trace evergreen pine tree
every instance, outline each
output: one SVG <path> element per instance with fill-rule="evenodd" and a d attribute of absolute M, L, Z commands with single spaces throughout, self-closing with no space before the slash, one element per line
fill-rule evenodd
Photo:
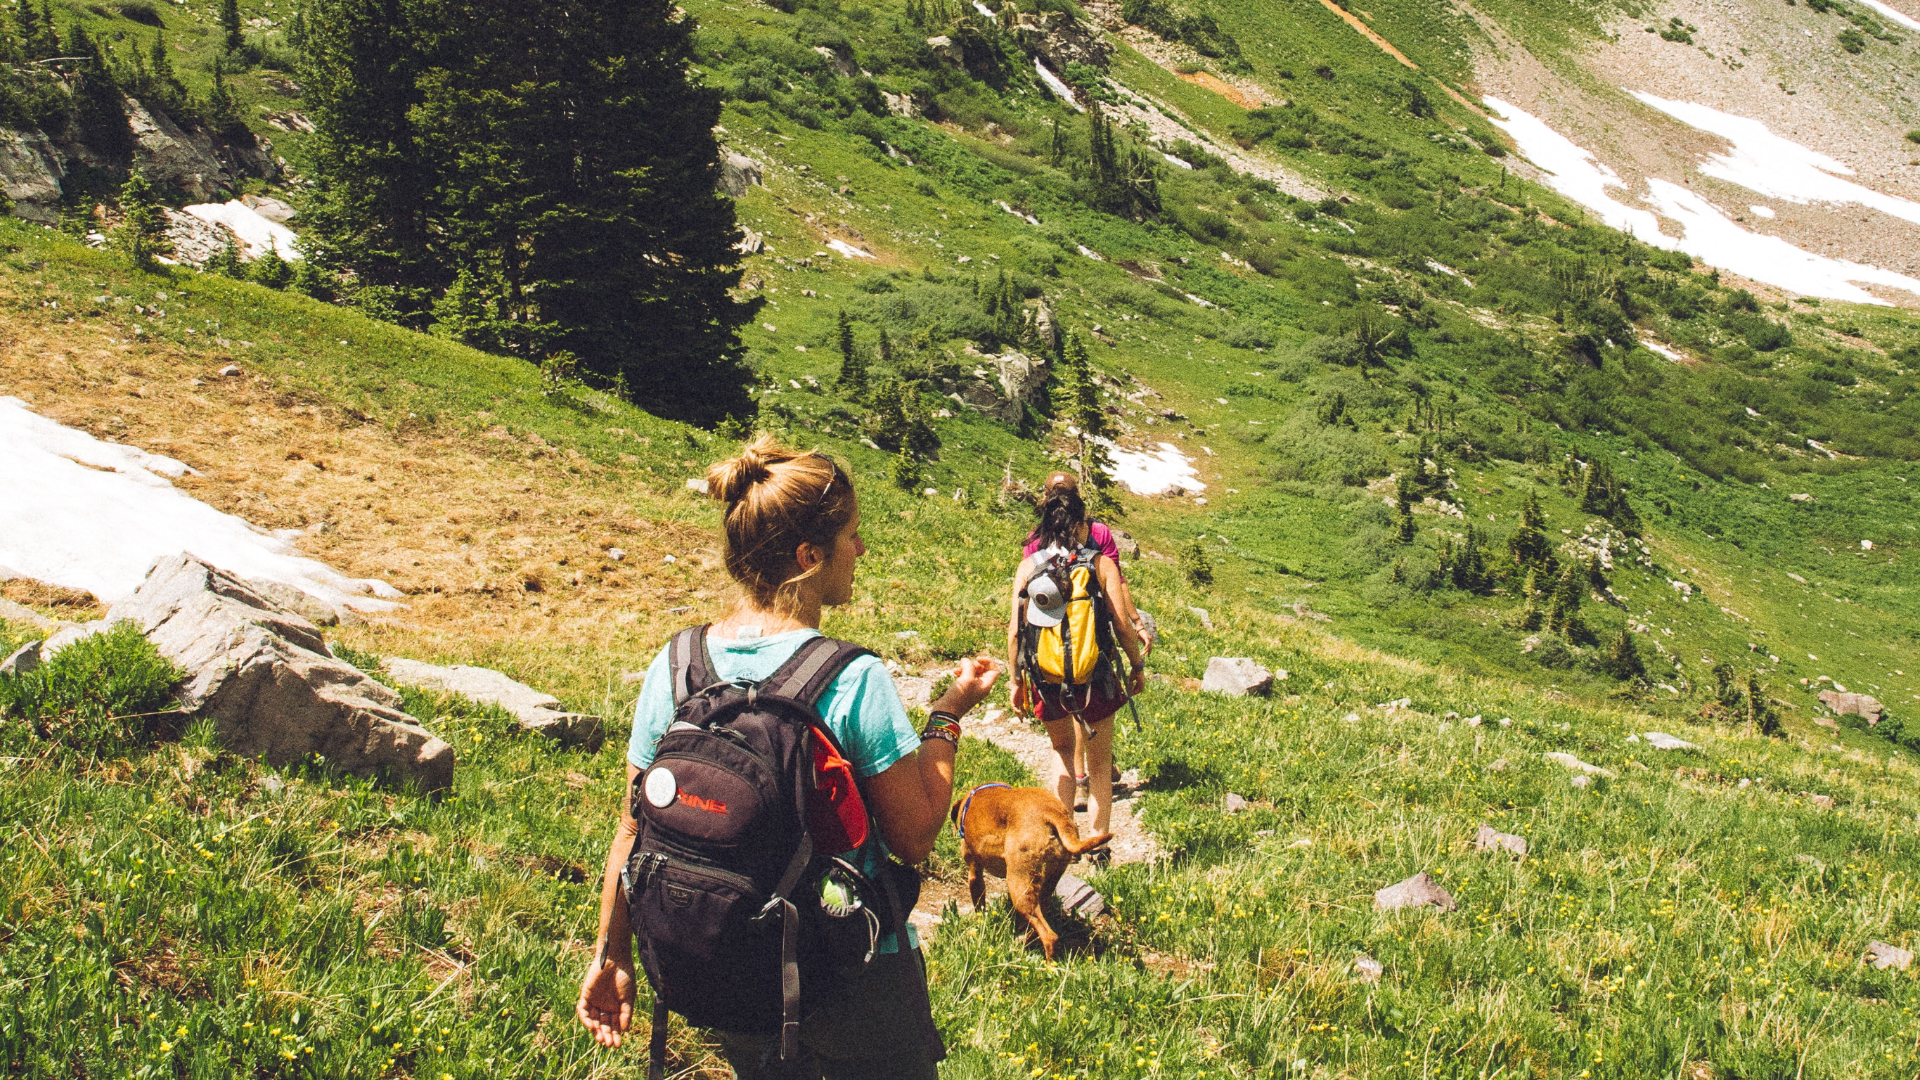
<path fill-rule="evenodd" d="M 1523 589 L 1525 603 L 1519 622 L 1519 629 L 1530 632 L 1541 629 L 1543 621 L 1538 568 L 1529 568 Z"/>
<path fill-rule="evenodd" d="M 1452 579 L 1455 587 L 1478 594 L 1489 586 L 1484 537 L 1476 527 L 1469 524 L 1463 545 L 1455 554 L 1452 567 Z"/>
<path fill-rule="evenodd" d="M 891 340 L 886 330 L 882 328 L 879 333 L 878 350 L 878 358 L 884 367 L 890 370 L 896 369 L 895 357 Z M 862 373 L 864 382 L 865 373 L 863 366 Z"/>
<path fill-rule="evenodd" d="M 301 259 L 297 262 L 292 285 L 293 290 L 314 299 L 325 301 L 333 301 L 335 293 L 335 283 L 331 275 L 322 270 L 315 259 L 309 256 Z"/>
<path fill-rule="evenodd" d="M 1415 539 L 1417 532 L 1412 512 L 1414 501 L 1414 491 L 1417 481 L 1409 479 L 1406 469 L 1402 469 L 1396 479 L 1396 512 L 1397 516 L 1396 539 L 1403 544 L 1411 543 Z"/>
<path fill-rule="evenodd" d="M 58 55 L 72 58 L 66 68 L 70 75 L 75 124 L 88 146 L 111 160 L 125 160 L 132 155 L 133 142 L 120 90 L 112 77 L 101 49 L 78 20 L 69 27 L 69 34 Z"/>
<path fill-rule="evenodd" d="M 207 127 L 219 134 L 233 136 L 246 131 L 239 102 L 225 78 L 224 61 L 216 56 L 211 69 L 212 81 L 202 112 L 202 118 Z"/>
<path fill-rule="evenodd" d="M 1618 635 L 1611 644 L 1604 665 L 1606 672 L 1616 679 L 1625 681 L 1645 678 L 1646 670 L 1630 628 L 1623 626 Z"/>
<path fill-rule="evenodd" d="M 266 287 L 277 290 L 283 290 L 291 284 L 294 276 L 294 270 L 290 263 L 279 254 L 277 248 L 269 246 L 267 250 L 251 264 L 248 275 L 251 280 Z"/>
<path fill-rule="evenodd" d="M 1568 563 L 1558 579 L 1553 589 L 1547 614 L 1547 627 L 1550 631 L 1572 638 L 1578 637 L 1581 624 L 1579 610 L 1584 589 L 1581 577 L 1574 564 Z"/>
<path fill-rule="evenodd" d="M 1099 385 L 1085 344 L 1077 334 L 1068 329 L 1063 343 L 1062 402 L 1056 413 L 1069 421 L 1077 431 L 1079 470 L 1082 491 L 1090 511 L 1097 516 L 1114 516 L 1122 509 L 1113 491 L 1112 462 L 1106 444 L 1112 433 L 1110 420 L 1101 403 Z"/>
<path fill-rule="evenodd" d="M 221 0 L 219 20 L 224 36 L 224 48 L 229 52 L 240 49 L 244 44 L 242 24 L 237 0 Z"/>
<path fill-rule="evenodd" d="M 45 1 L 37 12 L 33 6 L 32 0 L 18 0 L 15 12 L 15 27 L 18 40 L 27 60 L 32 61 L 44 60 L 63 55 L 60 41 L 51 14 L 50 7 Z"/>
<path fill-rule="evenodd" d="M 207 272 L 217 273 L 230 278 L 241 279 L 246 278 L 246 269 L 241 250 L 236 235 L 230 230 L 226 230 L 224 247 L 207 261 L 204 268 Z"/>
<path fill-rule="evenodd" d="M 918 489 L 924 481 L 924 462 L 904 446 L 893 457 L 889 464 L 889 476 L 896 487 L 910 491 Z"/>
<path fill-rule="evenodd" d="M 188 99 L 186 88 L 177 77 L 165 41 L 164 32 L 157 32 L 148 55 L 149 61 L 147 65 L 148 95 L 167 112 L 177 118 L 185 115 Z"/>
<path fill-rule="evenodd" d="M 870 408 L 863 426 L 867 437 L 882 449 L 890 452 L 900 450 L 906 441 L 909 422 L 903 406 L 904 386 L 898 376 L 889 372 L 874 384 L 868 399 Z"/>
<path fill-rule="evenodd" d="M 122 221 L 114 229 L 110 238 L 112 245 L 141 269 L 151 269 L 155 264 L 157 256 L 171 253 L 172 245 L 167 236 L 166 222 L 159 203 L 143 173 L 136 169 L 122 187 L 119 198 Z"/>
<path fill-rule="evenodd" d="M 703 424 L 751 413 L 750 372 L 737 334 L 762 301 L 734 301 L 741 270 L 734 202 L 717 190 L 720 91 L 692 77 L 694 22 L 670 0 L 550 0 L 546 3 L 477 5 L 444 0 L 313 0 L 306 19 L 307 90 L 317 131 L 310 143 L 316 194 L 308 209 L 308 234 L 323 262 L 390 291 L 408 320 L 423 321 L 460 270 L 484 265 L 499 273 L 504 317 L 556 326 L 554 346 L 577 354 L 582 369 L 618 385 L 655 413 Z"/>
<path fill-rule="evenodd" d="M 838 325 L 837 342 L 841 355 L 840 386 L 857 397 L 866 388 L 867 368 L 865 356 L 859 349 L 855 340 L 851 319 L 842 308 L 838 313 Z M 885 331 L 881 330 L 882 352 L 890 351 L 890 346 L 886 341 Z"/>
<path fill-rule="evenodd" d="M 1180 564 L 1189 584 L 1198 587 L 1210 586 L 1214 580 L 1213 570 L 1210 560 L 1200 537 L 1194 537 L 1181 550 Z"/>
<path fill-rule="evenodd" d="M 1545 517 L 1536 495 L 1530 492 L 1523 504 L 1521 525 L 1508 540 L 1509 555 L 1518 568 L 1547 567 L 1548 573 L 1552 572 L 1554 562 L 1550 543 L 1545 534 Z"/>
<path fill-rule="evenodd" d="M 1712 666 L 1711 673 L 1715 681 L 1715 699 L 1718 704 L 1729 709 L 1736 708 L 1740 705 L 1742 698 L 1742 687 L 1737 679 L 1734 666 L 1724 660 Z"/>
<path fill-rule="evenodd" d="M 1118 215 L 1139 218 L 1159 210 L 1156 170 L 1151 161 L 1140 154 L 1136 147 L 1123 146 L 1099 103 L 1092 103 L 1088 112 L 1089 134 L 1090 201 L 1098 208 Z"/>
<path fill-rule="evenodd" d="M 1777 710 L 1770 701 L 1766 687 L 1760 681 L 1756 672 L 1749 672 L 1745 680 L 1746 720 L 1760 735 L 1768 737 L 1784 737 L 1785 731 Z"/>
<path fill-rule="evenodd" d="M 395 301 L 392 316 L 402 322 L 418 320 L 430 289 L 450 285 L 455 273 L 439 271 L 429 245 L 428 194 L 435 177 L 409 117 L 423 97 L 416 84 L 427 61 L 419 52 L 420 37 L 403 0 L 312 0 L 308 19 L 305 76 L 307 111 L 316 128 L 309 141 L 309 161 L 315 185 L 302 215 L 309 227 L 302 233 L 302 252 L 336 268 L 350 270 L 363 287 L 372 286 Z"/>

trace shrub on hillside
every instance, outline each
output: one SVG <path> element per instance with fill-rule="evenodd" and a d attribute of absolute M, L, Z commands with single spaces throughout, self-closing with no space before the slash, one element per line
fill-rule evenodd
<path fill-rule="evenodd" d="M 1296 410 L 1266 442 L 1276 456 L 1272 474 L 1275 479 L 1358 485 L 1387 472 L 1389 465 L 1386 454 L 1374 439 L 1337 421 L 1326 423 L 1302 410 Z"/>
<path fill-rule="evenodd" d="M 14 752 L 33 752 L 35 745 L 52 742 L 83 756 L 95 757 L 127 752 L 146 742 L 152 732 L 152 716 L 174 703 L 174 688 L 184 674 L 157 651 L 133 623 L 123 622 L 68 646 L 39 667 L 21 675 L 0 675 L 0 746 Z"/>

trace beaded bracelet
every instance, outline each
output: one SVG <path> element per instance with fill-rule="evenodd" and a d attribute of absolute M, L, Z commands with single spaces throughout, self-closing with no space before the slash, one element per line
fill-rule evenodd
<path fill-rule="evenodd" d="M 956 746 L 961 733 L 961 727 L 958 717 L 947 711 L 932 711 L 930 715 L 930 722 L 921 733 L 923 741 L 930 739 L 942 739 Z"/>

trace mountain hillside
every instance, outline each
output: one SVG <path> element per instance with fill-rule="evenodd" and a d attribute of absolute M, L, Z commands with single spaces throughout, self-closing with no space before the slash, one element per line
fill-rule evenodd
<path fill-rule="evenodd" d="M 221 752 L 208 731 L 110 734 L 166 685 L 60 707 L 112 736 L 61 745 L 11 711 L 0 723 L 0 823 L 25 838 L 0 857 L 0 983 L 0 1047 L 8 1075 L 609 1076 L 634 1058 L 593 1049 L 569 1019 L 638 675 L 669 632 L 726 604 L 712 504 L 686 486 L 756 427 L 835 453 L 860 481 L 867 542 L 858 595 L 825 629 L 871 643 L 909 678 L 996 643 L 1030 489 L 1051 468 L 1081 466 L 1143 551 L 1126 572 L 1165 631 L 1142 717 L 1117 743 L 1144 786 L 1133 807 L 1171 858 L 1091 875 L 1115 906 L 1058 966 L 1013 942 L 1003 908 L 944 911 L 928 955 L 951 1076 L 1912 1076 L 1914 974 L 1867 960 L 1870 945 L 1913 949 L 1913 753 L 1920 751 L 1914 488 L 1920 455 L 1909 237 L 1912 29 L 1879 8 L 1829 2 L 1651 9 L 1534 4 L 1126 3 L 1121 5 L 690 1 L 701 79 L 723 95 L 720 135 L 740 222 L 755 412 L 705 430 L 655 418 L 603 383 L 460 343 L 456 319 L 401 327 L 380 293 L 313 266 L 290 291 L 185 267 L 144 270 L 38 224 L 0 223 L 0 390 L 44 416 L 193 466 L 175 485 L 351 575 L 403 589 L 405 609 L 327 631 L 336 654 L 375 672 L 383 655 L 493 666 L 609 720 L 597 755 L 528 739 L 488 708 L 408 691 L 407 707 L 458 752 L 454 795 L 435 803 L 303 765 L 278 772 Z M 210 6 L 52 8 L 108 43 L 164 30 L 183 57 L 219 57 L 247 117 L 289 162 L 273 194 L 299 207 L 320 139 L 303 128 L 297 10 L 247 4 L 237 51 Z M 1248 656 L 1287 674 L 1270 700 L 1199 694 L 1210 656 Z M 1373 893 L 1424 871 L 1455 897 L 1453 912 L 1376 913 Z M 1018 761 L 969 739 L 967 778 L 1022 780 Z M 680 1068 L 721 1075 L 696 1035 L 675 1034 Z M 1526 838 L 1525 858 L 1475 848 L 1480 825 Z M 71 617 L 75 596 L 23 586 L 7 596 Z M 1839 688 L 1877 698 L 1881 720 L 1834 713 Z M 110 183 L 64 195 L 112 226 Z M 944 837 L 929 907 L 951 893 L 955 851 Z M 1764 124 L 1798 151 L 1692 107 Z"/>

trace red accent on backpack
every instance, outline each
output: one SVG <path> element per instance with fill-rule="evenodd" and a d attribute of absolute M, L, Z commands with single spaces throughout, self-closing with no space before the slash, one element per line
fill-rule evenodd
<path fill-rule="evenodd" d="M 808 797 L 809 822 L 817 853 L 825 855 L 842 854 L 866 843 L 869 831 L 869 818 L 851 763 L 833 750 L 833 741 L 816 727 L 813 740 L 814 786 Z"/>

